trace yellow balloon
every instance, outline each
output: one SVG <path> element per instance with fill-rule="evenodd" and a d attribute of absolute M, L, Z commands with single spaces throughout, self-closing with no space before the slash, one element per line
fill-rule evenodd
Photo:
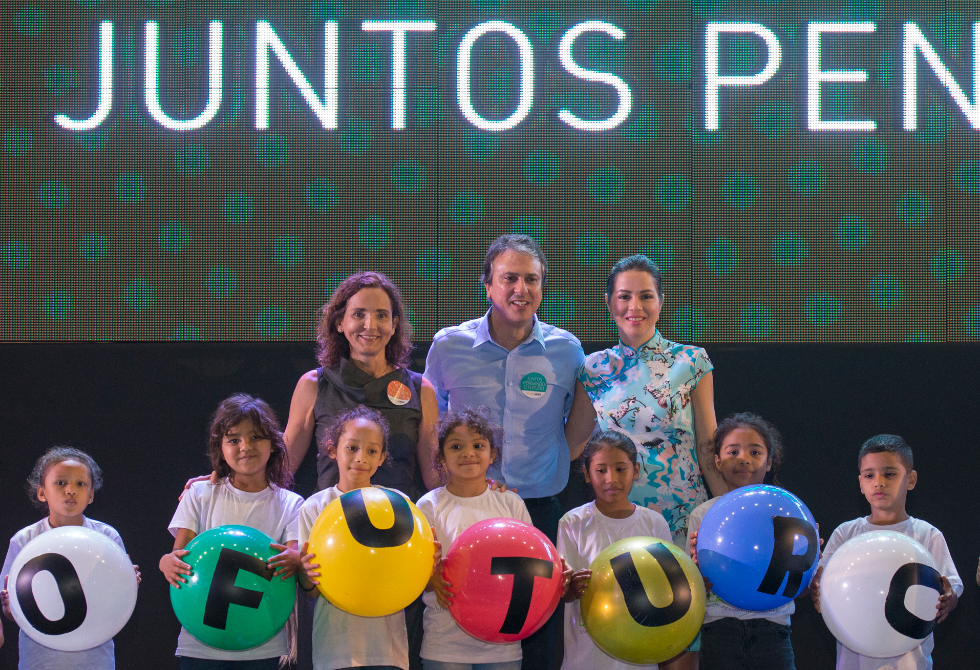
<path fill-rule="evenodd" d="M 660 663 L 681 653 L 697 636 L 705 616 L 706 593 L 700 572 L 689 556 L 673 544 L 651 537 L 634 537 L 616 542 L 601 552 L 591 564 L 592 578 L 580 602 L 583 621 L 593 641 L 606 653 L 620 660 L 636 664 Z"/>
<path fill-rule="evenodd" d="M 349 492 L 334 500 L 321 511 L 310 533 L 310 549 L 320 566 L 319 591 L 336 607 L 355 615 L 375 617 L 393 614 L 411 604 L 424 590 L 432 570 L 434 557 L 433 537 L 430 525 L 416 506 L 396 492 L 376 487 L 369 487 Z"/>

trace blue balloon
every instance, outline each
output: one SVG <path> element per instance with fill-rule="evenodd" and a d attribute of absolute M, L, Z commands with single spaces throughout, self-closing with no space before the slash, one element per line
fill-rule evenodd
<path fill-rule="evenodd" d="M 754 485 L 737 489 L 724 495 L 709 509 L 698 530 L 697 551 L 699 567 L 702 573 L 712 584 L 712 591 L 729 604 L 745 610 L 764 611 L 779 607 L 791 601 L 808 587 L 817 567 L 819 541 L 813 516 L 800 499 L 786 490 L 771 485 Z"/>

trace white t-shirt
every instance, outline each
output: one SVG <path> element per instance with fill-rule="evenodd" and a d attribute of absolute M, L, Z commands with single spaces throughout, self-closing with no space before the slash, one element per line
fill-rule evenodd
<path fill-rule="evenodd" d="M 170 532 L 176 537 L 178 530 L 184 527 L 198 535 L 209 529 L 225 525 L 243 525 L 261 531 L 278 543 L 283 544 L 298 539 L 291 530 L 303 500 L 298 494 L 273 485 L 255 493 L 238 490 L 225 477 L 214 486 L 207 481 L 195 482 L 182 498 L 169 525 Z M 179 635 L 176 656 L 214 660 L 253 660 L 273 658 L 287 654 L 286 633 L 284 629 L 268 641 L 256 647 L 238 651 L 221 650 L 202 643 L 182 627 Z"/>
<path fill-rule="evenodd" d="M 405 670 L 409 669 L 407 634 L 403 610 L 385 617 L 364 617 L 351 614 L 337 608 L 322 596 L 316 599 L 313 624 L 313 670 L 331 670 L 363 666 L 395 666 Z M 329 503 L 344 494 L 335 486 L 323 490 L 310 497 L 301 507 L 297 520 L 297 535 L 301 546 L 309 540 L 310 533 L 320 513 Z M 403 493 L 394 489 L 387 489 L 395 492 L 408 499 Z"/>
<path fill-rule="evenodd" d="M 867 516 L 843 523 L 834 531 L 822 554 L 820 565 L 825 567 L 833 554 L 846 541 L 861 534 L 874 531 L 893 531 L 908 535 L 923 545 L 934 558 L 942 575 L 946 577 L 957 596 L 961 596 L 964 588 L 954 564 L 942 533 L 929 523 L 912 517 L 898 524 L 886 525 L 873 525 Z M 837 642 L 837 670 L 930 670 L 932 666 L 931 653 L 935 645 L 932 633 L 919 646 L 899 657 L 879 658 L 863 656 Z"/>
<path fill-rule="evenodd" d="M 672 543 L 671 531 L 663 515 L 658 512 L 636 505 L 632 515 L 623 519 L 615 519 L 603 515 L 593 502 L 569 511 L 560 521 L 558 532 L 558 550 L 573 571 L 587 569 L 599 553 L 617 541 L 638 536 L 654 537 Z M 658 664 L 638 665 L 622 662 L 608 655 L 596 646 L 587 632 L 581 615 L 580 600 L 565 604 L 564 615 L 564 660 L 561 670 L 634 670 L 638 668 L 656 669 Z"/>
<path fill-rule="evenodd" d="M 103 644 L 92 649 L 76 652 L 68 652 L 53 650 L 41 645 L 30 638 L 21 629 L 18 638 L 20 670 L 63 670 L 67 668 L 86 668 L 86 670 L 115 670 L 114 645 L 111 639 Z M 27 543 L 39 535 L 52 529 L 47 517 L 40 521 L 19 531 L 11 538 L 8 551 L 0 575 L 0 585 L 8 575 L 17 556 Z M 116 543 L 125 551 L 124 543 L 117 531 L 109 525 L 83 516 L 83 527 L 102 533 Z"/>
<path fill-rule="evenodd" d="M 791 601 L 777 608 L 761 611 L 753 611 L 741 609 L 726 602 L 712 592 L 708 595 L 704 625 L 725 618 L 733 618 L 741 620 L 764 618 L 778 624 L 789 626 L 791 616 L 795 611 L 795 602 Z M 719 498 L 713 498 L 698 506 L 691 514 L 688 519 L 688 529 L 687 550 L 690 555 L 691 549 L 690 534 L 698 529 L 708 511 Z"/>
<path fill-rule="evenodd" d="M 513 492 L 493 492 L 489 487 L 476 497 L 457 497 L 443 487 L 430 491 L 419 500 L 417 505 L 435 530 L 436 538 L 442 545 L 443 556 L 447 554 L 453 541 L 468 528 L 481 521 L 494 518 L 509 518 L 532 524 L 530 516 L 522 499 Z M 501 644 L 484 642 L 466 633 L 455 621 L 448 610 L 440 607 L 434 591 L 424 593 L 423 600 L 426 606 L 423 617 L 424 635 L 421 653 L 422 658 L 441 662 L 470 664 L 507 662 L 521 660 L 522 654 L 520 642 Z"/>

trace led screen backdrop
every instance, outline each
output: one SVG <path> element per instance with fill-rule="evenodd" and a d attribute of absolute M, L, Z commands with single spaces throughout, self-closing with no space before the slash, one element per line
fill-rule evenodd
<path fill-rule="evenodd" d="M 3 4 L 0 109 L 2 204 L 0 211 L 0 338 L 7 340 L 309 340 L 321 305 L 342 277 L 358 269 L 380 269 L 396 279 L 407 299 L 418 340 L 487 309 L 477 277 L 488 241 L 509 230 L 539 239 L 551 262 L 541 316 L 593 343 L 616 338 L 601 298 L 605 275 L 616 258 L 641 251 L 660 263 L 667 292 L 661 330 L 677 339 L 703 341 L 954 341 L 980 338 L 977 207 L 980 196 L 980 108 L 974 83 L 976 2 L 638 0 L 578 2 L 562 0 L 217 1 L 15 0 Z"/>

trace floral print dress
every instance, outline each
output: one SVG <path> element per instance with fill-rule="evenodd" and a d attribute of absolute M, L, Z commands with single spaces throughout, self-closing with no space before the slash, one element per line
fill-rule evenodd
<path fill-rule="evenodd" d="M 622 344 L 587 356 L 580 378 L 596 409 L 601 430 L 616 430 L 632 438 L 638 450 L 642 470 L 629 495 L 632 502 L 661 512 L 666 519 L 676 542 L 686 541 L 688 515 L 708 497 L 697 461 L 691 393 L 701 378 L 714 368 L 704 349 L 668 341 L 658 332 L 637 350 Z"/>

